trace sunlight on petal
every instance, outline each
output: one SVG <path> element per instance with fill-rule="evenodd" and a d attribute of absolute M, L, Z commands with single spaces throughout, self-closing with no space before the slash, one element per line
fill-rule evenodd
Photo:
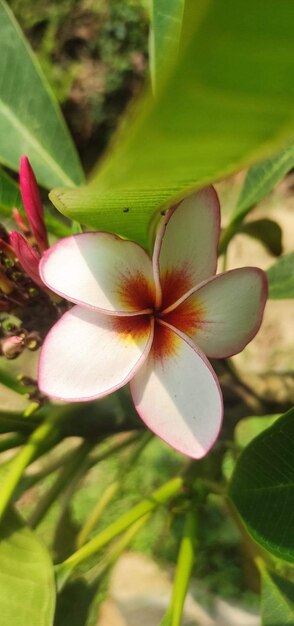
<path fill-rule="evenodd" d="M 252 267 L 248 267 L 229 271 L 214 277 L 198 288 L 172 312 L 164 317 L 166 321 L 188 334 L 207 356 L 213 358 L 225 358 L 241 351 L 253 338 L 258 331 L 261 324 L 267 296 L 267 283 L 265 274 L 262 270 Z"/>
<path fill-rule="evenodd" d="M 94 308 L 105 313 L 123 315 L 135 314 L 151 308 L 154 302 L 154 291 L 151 261 L 145 251 L 140 246 L 133 242 L 127 241 L 108 233 L 86 233 L 63 239 L 53 246 L 43 255 L 40 265 L 40 273 L 45 284 L 57 293 L 75 303 Z"/>
<path fill-rule="evenodd" d="M 167 443 L 179 451 L 193 458 L 202 458 L 212 446 L 218 435 L 221 426 L 223 409 L 222 404 L 222 397 L 217 379 L 210 365 L 204 356 L 186 340 L 171 329 L 158 325 L 153 346 L 148 358 L 140 370 L 131 381 L 131 391 L 136 409 L 147 426 Z"/>
<path fill-rule="evenodd" d="M 160 282 L 162 291 L 162 302 L 157 295 L 157 305 L 165 308 L 179 298 L 195 285 L 215 274 L 217 261 L 217 249 L 220 227 L 220 211 L 218 197 L 212 186 L 186 197 L 179 205 L 170 209 L 160 223 L 155 243 L 153 259 L 153 269 L 156 283 Z"/>
<path fill-rule="evenodd" d="M 147 316 L 117 318 L 113 316 L 102 315 L 94 311 L 79 306 L 75 306 L 61 318 L 59 322 L 51 329 L 42 348 L 39 364 L 39 387 L 43 393 L 57 399 L 72 401 L 88 400 L 101 397 L 116 390 L 127 383 L 144 361 L 149 352 L 153 337 L 153 324 Z"/>

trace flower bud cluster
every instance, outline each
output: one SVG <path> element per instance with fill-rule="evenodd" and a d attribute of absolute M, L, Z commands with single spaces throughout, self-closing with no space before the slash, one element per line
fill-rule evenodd
<path fill-rule="evenodd" d="M 22 157 L 20 169 L 20 189 L 26 216 L 24 218 L 16 207 L 12 210 L 12 216 L 18 230 L 8 233 L 4 226 L 0 224 L 0 355 L 8 359 L 16 359 L 26 348 L 33 351 L 39 348 L 49 329 L 68 308 L 68 304 L 47 289 L 44 285 L 39 274 L 39 262 L 42 254 L 47 248 L 49 244 L 43 213 L 43 208 L 35 176 L 27 157 Z"/>
<path fill-rule="evenodd" d="M 7 241 L 9 237 L 3 226 L 0 226 L 0 280 L 0 355 L 8 359 L 14 359 L 20 355 L 25 348 L 33 351 L 37 349 L 50 328 L 56 321 L 64 310 L 61 302 L 55 304 L 46 292 L 38 287 L 24 271 L 18 261 L 12 248 Z"/>

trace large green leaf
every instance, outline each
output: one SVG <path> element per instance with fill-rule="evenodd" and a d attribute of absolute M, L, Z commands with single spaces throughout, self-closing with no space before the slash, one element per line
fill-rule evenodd
<path fill-rule="evenodd" d="M 1 524 L 0 533 L 0 617 L 1 626 L 52 626 L 55 601 L 55 589 L 53 571 L 53 567 L 46 549 L 36 536 L 14 512 L 10 511 L 5 517 Z"/>
<path fill-rule="evenodd" d="M 9 176 L 0 168 L 0 218 L 7 215 L 11 216 L 11 209 L 14 207 L 20 206 L 21 201 L 20 198 L 19 188 L 16 182 Z"/>
<path fill-rule="evenodd" d="M 240 514 L 249 532 L 257 542 L 274 555 L 294 563 L 294 409 L 292 409 L 269 428 L 251 442 L 241 455 L 238 461 L 230 484 L 229 495 Z"/>
<path fill-rule="evenodd" d="M 280 258 L 281 259 L 267 270 L 267 274 L 269 285 L 269 297 L 272 299 L 289 299 L 294 297 L 294 252 L 291 253 Z"/>
<path fill-rule="evenodd" d="M 146 243 L 148 225 L 154 212 L 161 205 L 186 193 L 189 189 L 203 186 L 270 155 L 289 142 L 294 133 L 293 29 L 294 23 L 294 5 L 292 0 L 257 2 L 253 0 L 244 3 L 228 0 L 217 2 L 186 0 L 182 39 L 186 42 L 176 64 L 165 77 L 155 101 L 148 90 L 129 114 L 89 187 L 78 190 L 56 190 L 50 196 L 60 211 L 94 228 L 111 230 Z"/>
<path fill-rule="evenodd" d="M 294 144 L 291 144 L 273 157 L 254 166 L 249 170 L 245 179 L 244 184 L 233 215 L 234 218 L 243 219 L 250 210 L 255 205 L 267 194 L 272 190 L 276 183 L 284 177 L 294 166 Z"/>
<path fill-rule="evenodd" d="M 56 101 L 49 87 L 33 54 L 25 40 L 10 10 L 3 0 L 0 0 L 0 132 L 1 136 L 0 149 L 0 162 L 17 171 L 19 166 L 19 161 L 22 154 L 27 154 L 31 161 L 39 181 L 46 188 L 58 185 L 72 186 L 83 181 L 83 176 L 77 155 Z"/>
<path fill-rule="evenodd" d="M 150 68 L 152 83 L 155 92 L 164 73 L 164 69 L 167 64 L 171 62 L 171 58 L 178 53 L 184 8 L 184 0 L 152 0 L 152 22 L 149 45 L 150 59 Z"/>
<path fill-rule="evenodd" d="M 262 579 L 261 612 L 262 614 L 262 626 L 294 626 L 294 584 L 273 572 L 266 571 L 263 567 L 261 571 Z"/>

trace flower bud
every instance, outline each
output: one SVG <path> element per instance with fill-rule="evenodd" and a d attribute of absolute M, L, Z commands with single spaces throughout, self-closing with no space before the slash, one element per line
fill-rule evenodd
<path fill-rule="evenodd" d="M 7 260 L 15 261 L 15 254 L 12 247 L 9 244 L 9 235 L 7 235 L 7 240 L 0 237 L 0 253 L 7 257 L 6 261 Z M 0 234 L 1 236 L 1 232 L 0 230 Z M 3 263 L 3 258 L 2 261 Z"/>
<path fill-rule="evenodd" d="M 2 339 L 1 344 L 1 351 L 2 355 L 11 360 L 16 358 L 20 354 L 21 354 L 25 346 L 24 341 L 24 337 L 20 336 L 10 336 Z"/>
<path fill-rule="evenodd" d="M 30 351 L 34 351 L 38 349 L 42 343 L 41 338 L 39 333 L 35 331 L 31 331 L 27 336 L 25 340 L 25 345 Z"/>
<path fill-rule="evenodd" d="M 21 159 L 20 168 L 20 186 L 21 194 L 27 217 L 37 244 L 41 253 L 49 247 L 49 246 L 46 228 L 44 220 L 42 203 L 35 176 L 27 157 L 23 156 Z"/>
<path fill-rule="evenodd" d="M 39 267 L 39 257 L 37 253 L 29 244 L 23 236 L 15 231 L 10 234 L 10 243 L 18 259 L 20 264 L 26 273 L 38 286 L 43 287 L 43 284 L 39 274 L 38 265 Z"/>
<path fill-rule="evenodd" d="M 15 223 L 18 228 L 25 236 L 29 236 L 31 234 L 27 221 L 23 217 L 20 212 L 17 208 L 13 208 L 12 211 L 12 216 Z"/>

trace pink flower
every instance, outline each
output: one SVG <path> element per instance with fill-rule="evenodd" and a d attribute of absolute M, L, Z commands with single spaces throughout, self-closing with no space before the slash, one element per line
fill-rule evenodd
<path fill-rule="evenodd" d="M 10 235 L 10 243 L 21 265 L 30 278 L 41 288 L 43 284 L 39 274 L 39 261 L 41 255 L 49 246 L 46 228 L 44 220 L 42 203 L 38 188 L 36 179 L 27 157 L 22 156 L 20 166 L 20 189 L 24 207 L 30 225 L 31 231 L 37 245 L 37 249 L 30 244 L 25 237 L 15 230 Z M 16 208 L 13 213 L 16 224 L 26 235 L 30 232 L 26 225 L 25 221 Z"/>
<path fill-rule="evenodd" d="M 162 219 L 157 232 L 152 261 L 140 245 L 103 232 L 81 234 L 61 240 L 43 255 L 40 265 L 40 277 L 49 288 L 76 304 L 50 331 L 42 348 L 39 366 L 39 384 L 42 392 L 54 398 L 70 401 L 80 401 L 103 397 L 129 382 L 136 410 L 149 428 L 174 448 L 193 458 L 200 458 L 206 454 L 217 438 L 222 423 L 223 405 L 219 383 L 207 357 L 224 358 L 241 351 L 257 332 L 261 324 L 267 293 L 266 275 L 258 268 L 250 267 L 234 270 L 215 276 L 220 222 L 219 202 L 214 189 L 210 187 L 188 197 L 175 207 L 171 208 Z"/>

